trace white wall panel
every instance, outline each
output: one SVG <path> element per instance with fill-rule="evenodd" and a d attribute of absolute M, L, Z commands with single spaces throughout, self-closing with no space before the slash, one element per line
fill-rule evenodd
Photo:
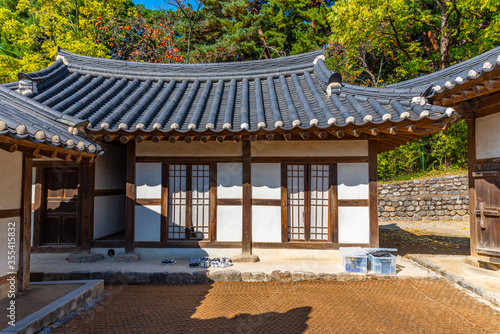
<path fill-rule="evenodd" d="M 238 199 L 242 198 L 242 163 L 217 163 L 217 197 L 222 199 L 226 198 L 234 198 Z"/>
<path fill-rule="evenodd" d="M 369 190 L 368 185 L 369 181 L 368 168 L 368 163 L 338 163 L 338 199 L 369 199 Z"/>
<path fill-rule="evenodd" d="M 500 157 L 500 113 L 499 113 L 483 117 L 481 117 L 476 119 L 476 155 L 477 159 L 481 159 L 496 158 Z"/>
<path fill-rule="evenodd" d="M 256 199 L 281 199 L 281 165 L 278 163 L 252 163 L 251 168 L 252 197 Z"/>
<path fill-rule="evenodd" d="M 99 196 L 94 199 L 94 239 L 97 239 L 117 233 L 125 230 L 125 195 L 117 195 L 115 196 Z"/>
<path fill-rule="evenodd" d="M 23 154 L 19 152 L 10 153 L 1 149 L 0 152 L 0 210 L 9 209 L 16 209 L 21 207 L 22 176 L 22 160 Z"/>
<path fill-rule="evenodd" d="M 256 206 L 252 206 L 252 242 L 281 242 L 281 207 L 277 206 L 258 206 L 254 205 Z"/>
<path fill-rule="evenodd" d="M 260 141 L 252 142 L 251 154 L 255 157 L 319 157 L 350 156 L 368 156 L 368 140 L 342 140 L 340 141 L 295 141 L 291 142 L 281 141 Z"/>
<path fill-rule="evenodd" d="M 136 198 L 151 198 L 156 199 L 161 198 L 161 173 L 162 163 L 136 163 Z"/>
<path fill-rule="evenodd" d="M 217 206 L 217 241 L 224 242 L 242 242 L 242 206 Z"/>
<path fill-rule="evenodd" d="M 339 243 L 369 243 L 369 207 L 338 207 L 339 217 Z"/>
<path fill-rule="evenodd" d="M 95 189 L 125 189 L 126 181 L 126 151 L 124 147 L 119 147 L 112 145 L 101 143 L 101 146 L 107 150 L 95 163 Z"/>
<path fill-rule="evenodd" d="M 161 225 L 161 206 L 157 205 L 143 206 L 136 205 L 135 210 L 135 241 L 160 241 Z"/>
<path fill-rule="evenodd" d="M 219 143 L 212 141 L 204 144 L 198 141 L 189 143 L 179 141 L 173 144 L 172 143 L 163 141 L 158 143 L 154 143 L 150 141 L 145 141 L 136 145 L 136 156 L 164 156 L 205 157 L 234 156 L 242 156 L 242 143 L 235 143 L 231 141 L 226 141 Z"/>

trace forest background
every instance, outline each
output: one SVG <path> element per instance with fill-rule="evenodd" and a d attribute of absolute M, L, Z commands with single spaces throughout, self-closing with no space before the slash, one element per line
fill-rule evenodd
<path fill-rule="evenodd" d="M 367 86 L 378 87 L 427 74 L 447 67 L 498 46 L 500 41 L 500 0 L 302 0 L 206 0 L 200 1 L 166 0 L 161 8 L 150 10 L 129 0 L 0 0 L 0 83 L 16 81 L 18 72 L 33 72 L 46 67 L 55 60 L 57 46 L 69 51 L 90 56 L 145 62 L 188 63 L 239 61 L 279 57 L 313 51 L 324 47 L 328 68 L 342 74 L 345 82 Z M 446 132 L 438 133 L 378 155 L 379 178 L 383 180 L 404 179 L 427 172 L 457 170 L 467 168 L 467 128 L 464 120 L 453 124 Z"/>

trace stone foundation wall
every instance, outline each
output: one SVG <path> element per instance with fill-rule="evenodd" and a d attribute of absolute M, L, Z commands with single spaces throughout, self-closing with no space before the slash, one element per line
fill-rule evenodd
<path fill-rule="evenodd" d="M 454 176 L 441 177 L 418 180 L 378 184 L 378 209 L 379 221 L 405 220 L 426 221 L 447 221 L 451 220 L 464 221 L 469 220 L 468 175 L 456 175 Z"/>

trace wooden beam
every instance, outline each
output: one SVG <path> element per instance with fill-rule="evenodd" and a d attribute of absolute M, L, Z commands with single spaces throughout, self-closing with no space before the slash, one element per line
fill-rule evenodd
<path fill-rule="evenodd" d="M 306 140 L 309 139 L 310 136 L 308 132 L 303 132 L 298 135 L 300 135 L 302 139 Z"/>
<path fill-rule="evenodd" d="M 224 141 L 225 137 L 225 135 L 220 135 L 216 136 L 216 142 L 218 143 L 222 143 Z"/>
<path fill-rule="evenodd" d="M 473 214 L 476 206 L 476 200 L 475 183 L 473 175 L 474 169 L 476 162 L 476 136 L 475 132 L 476 128 L 476 120 L 474 116 L 471 119 L 467 120 L 468 140 L 468 176 L 469 198 L 469 208 L 470 234 L 470 238 L 471 256 L 477 256 L 476 250 L 477 246 L 477 223 L 475 214 Z"/>
<path fill-rule="evenodd" d="M 500 89 L 500 80 L 496 79 L 497 80 L 490 80 L 486 81 L 486 85 L 485 83 L 486 88 L 490 91 L 495 91 L 499 89 Z"/>
<path fill-rule="evenodd" d="M 378 202 L 377 183 L 378 179 L 377 170 L 377 141 L 373 140 L 369 140 L 369 153 L 368 151 L 369 159 L 368 165 L 369 171 L 369 204 L 370 238 L 370 247 L 379 247 L 379 238 L 378 215 Z"/>
<path fill-rule="evenodd" d="M 119 136 L 117 135 L 106 134 L 105 136 L 104 134 L 104 141 L 109 142 L 110 142 L 117 138 Z"/>
<path fill-rule="evenodd" d="M 283 136 L 285 140 L 286 141 L 290 141 L 292 138 L 292 134 L 290 133 L 284 133 Z"/>
<path fill-rule="evenodd" d="M 9 147 L 8 151 L 11 153 L 16 152 L 18 150 L 18 146 L 17 144 L 13 144 Z"/>
<path fill-rule="evenodd" d="M 369 134 L 371 134 L 373 136 L 377 136 L 379 133 L 379 129 L 377 128 L 373 128 L 369 130 Z"/>
<path fill-rule="evenodd" d="M 405 125 L 407 126 L 403 126 L 400 128 L 402 132 L 403 131 L 413 133 L 415 132 L 416 128 L 416 126 L 414 125 Z"/>
<path fill-rule="evenodd" d="M 170 143 L 174 143 L 178 140 L 179 136 L 169 136 L 168 140 Z"/>
<path fill-rule="evenodd" d="M 476 85 L 478 86 L 474 86 L 472 90 L 474 95 L 478 96 L 491 93 L 491 91 L 485 86 L 487 85 Z"/>
<path fill-rule="evenodd" d="M 19 240 L 20 242 L 18 252 L 19 257 L 17 278 L 18 288 L 21 292 L 29 290 L 30 276 L 30 266 L 31 244 L 31 207 L 32 199 L 31 201 L 32 189 L 32 159 L 23 154 L 22 171 L 22 184 L 21 217 L 19 234 Z"/>
<path fill-rule="evenodd" d="M 465 90 L 461 92 L 461 97 L 462 95 L 463 100 L 467 100 L 471 98 L 475 97 L 475 95 L 472 89 L 468 90 Z"/>
<path fill-rule="evenodd" d="M 200 139 L 201 142 L 205 144 L 206 143 L 209 141 L 210 137 L 211 136 L 201 136 Z"/>
<path fill-rule="evenodd" d="M 254 142 L 257 141 L 258 137 L 257 135 L 253 134 L 251 135 L 250 136 L 250 141 Z"/>
<path fill-rule="evenodd" d="M 464 97 L 460 94 L 452 94 L 454 95 L 450 95 L 452 96 L 450 97 L 453 103 L 457 103 L 463 101 L 464 101 Z"/>
<path fill-rule="evenodd" d="M 157 143 L 161 141 L 161 140 L 165 137 L 160 135 L 156 135 L 152 137 L 151 140 L 153 143 Z"/>
<path fill-rule="evenodd" d="M 129 136 L 124 135 L 120 137 L 120 142 L 123 144 L 125 144 L 129 142 L 134 136 L 131 135 Z"/>
<path fill-rule="evenodd" d="M 126 200 L 125 233 L 125 252 L 130 253 L 134 251 L 135 223 L 135 209 L 136 191 L 135 187 L 136 161 L 136 145 L 135 141 L 131 141 L 127 143 L 126 160 Z"/>
<path fill-rule="evenodd" d="M 168 228 L 169 206 L 168 200 L 169 188 L 169 163 L 162 163 L 161 172 L 161 187 L 162 185 L 161 194 L 161 212 L 160 241 L 165 243 L 168 239 Z"/>
<path fill-rule="evenodd" d="M 338 130 L 330 132 L 335 136 L 340 139 L 344 137 L 345 134 L 344 131 L 340 130 Z"/>
<path fill-rule="evenodd" d="M 269 133 L 265 135 L 267 136 L 266 137 L 268 141 L 273 141 L 274 139 L 274 134 L 270 133 Z"/>
<path fill-rule="evenodd" d="M 242 180 L 243 184 L 242 188 L 243 192 L 242 199 L 243 222 L 242 231 L 242 254 L 248 255 L 252 255 L 252 235 L 251 212 L 252 205 L 251 202 L 252 201 L 251 194 L 251 143 L 245 139 L 242 143 L 242 163 L 243 173 Z"/>
<path fill-rule="evenodd" d="M 135 140 L 137 143 L 141 143 L 148 137 L 146 136 L 139 135 L 135 137 Z"/>
<path fill-rule="evenodd" d="M 65 158 L 63 159 L 67 162 L 69 162 L 71 160 L 72 156 L 71 154 L 67 154 Z"/>
<path fill-rule="evenodd" d="M 317 133 L 317 136 L 321 139 L 326 139 L 328 135 L 329 134 L 325 131 L 321 131 Z"/>
<path fill-rule="evenodd" d="M 233 142 L 235 143 L 239 143 L 241 140 L 241 135 L 234 135 L 233 138 Z"/>
<path fill-rule="evenodd" d="M 95 195 L 95 165 L 92 165 L 79 168 L 79 180 L 80 188 L 78 194 L 79 198 L 80 232 L 80 247 L 85 250 L 90 251 L 90 245 L 93 238 L 94 199 Z"/>
<path fill-rule="evenodd" d="M 396 135 L 397 133 L 397 128 L 394 126 L 387 128 L 387 132 L 392 135 Z"/>
<path fill-rule="evenodd" d="M 281 242 L 283 243 L 288 242 L 288 217 L 287 219 L 288 213 L 288 193 L 287 189 L 288 185 L 287 170 L 287 163 L 281 163 Z"/>
<path fill-rule="evenodd" d="M 355 137 L 360 137 L 361 133 L 362 132 L 358 129 L 355 129 L 351 131 L 350 134 Z"/>
<path fill-rule="evenodd" d="M 184 140 L 186 143 L 191 143 L 193 139 L 193 136 L 186 136 L 185 135 Z"/>

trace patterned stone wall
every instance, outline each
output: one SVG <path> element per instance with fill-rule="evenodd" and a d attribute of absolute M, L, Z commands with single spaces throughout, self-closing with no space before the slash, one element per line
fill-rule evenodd
<path fill-rule="evenodd" d="M 464 221 L 469 220 L 468 179 L 467 175 L 455 175 L 453 176 L 441 177 L 399 182 L 387 183 L 378 183 L 378 189 L 379 221 L 386 221 L 397 220 L 434 221 L 440 220 L 445 221 L 453 220 Z"/>

